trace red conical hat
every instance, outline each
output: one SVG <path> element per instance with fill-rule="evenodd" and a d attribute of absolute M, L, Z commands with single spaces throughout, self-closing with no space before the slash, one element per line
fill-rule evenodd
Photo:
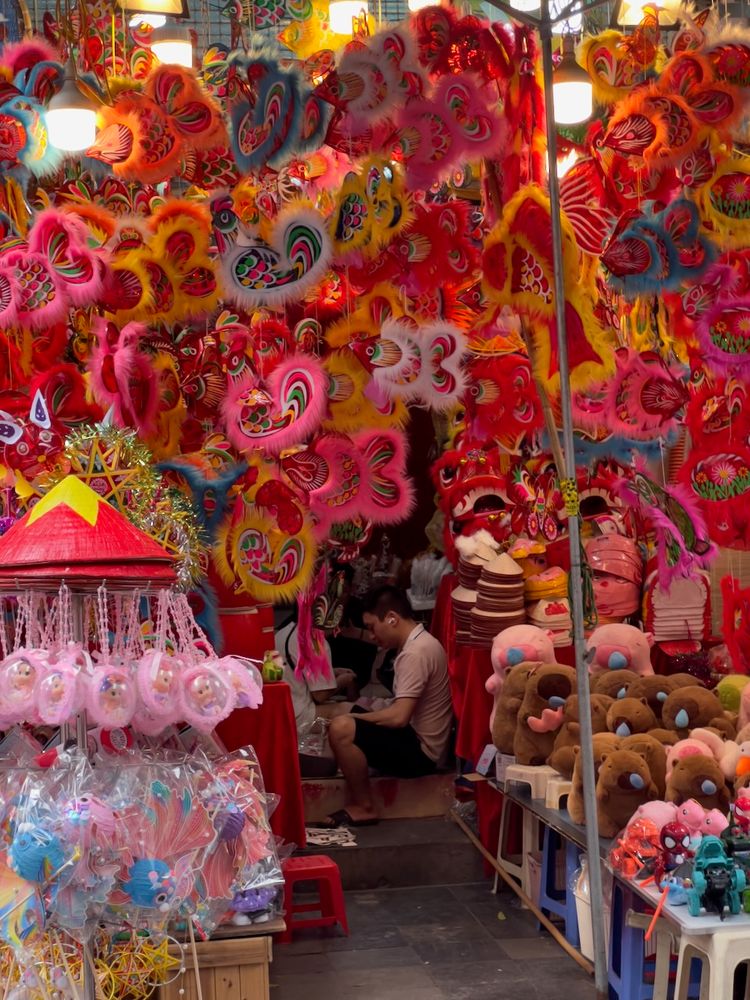
<path fill-rule="evenodd" d="M 176 580 L 172 559 L 160 545 L 134 525 L 75 476 L 69 476 L 58 484 L 0 538 L 0 583 L 53 584 L 63 579 L 92 585 L 106 579 L 108 583 L 126 582 L 168 586 Z"/>

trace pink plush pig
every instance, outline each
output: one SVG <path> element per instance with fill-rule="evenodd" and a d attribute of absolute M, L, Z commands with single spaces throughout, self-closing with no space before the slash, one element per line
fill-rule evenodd
<path fill-rule="evenodd" d="M 723 830 L 729 826 L 729 819 L 718 809 L 714 809 L 706 811 L 701 828 L 702 836 L 713 836 L 720 837 Z"/>
<path fill-rule="evenodd" d="M 649 632 L 645 633 L 633 626 L 618 623 L 600 625 L 591 634 L 586 643 L 587 649 L 591 655 L 589 666 L 590 673 L 594 675 L 611 670 L 628 669 L 641 676 L 651 675 L 654 673 L 650 658 L 650 649 L 654 642 L 653 634 Z"/>
<path fill-rule="evenodd" d="M 486 682 L 486 690 L 497 700 L 501 692 L 505 675 L 509 669 L 523 662 L 556 663 L 553 641 L 553 632 L 530 625 L 518 625 L 505 629 L 496 636 L 493 642 L 491 653 L 493 673 Z"/>
<path fill-rule="evenodd" d="M 689 831 L 692 838 L 701 836 L 707 810 L 694 799 L 690 799 L 677 807 L 677 812 L 676 821 L 683 824 Z"/>
<path fill-rule="evenodd" d="M 655 800 L 640 805 L 629 822 L 628 826 L 638 819 L 647 819 L 654 823 L 660 831 L 667 823 L 676 821 L 677 812 L 677 806 L 673 803 L 666 802 L 661 800 Z"/>

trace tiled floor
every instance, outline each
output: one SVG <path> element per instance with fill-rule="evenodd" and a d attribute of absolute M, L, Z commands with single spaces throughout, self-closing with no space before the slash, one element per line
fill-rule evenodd
<path fill-rule="evenodd" d="M 347 911 L 351 935 L 347 938 L 326 929 L 297 934 L 292 944 L 275 947 L 271 976 L 271 1000 L 483 1000 L 551 1000 L 587 1000 L 595 995 L 592 980 L 545 934 L 539 934 L 530 915 L 519 909 L 512 894 L 493 896 L 487 883 L 465 885 L 391 889 L 347 893 Z"/>

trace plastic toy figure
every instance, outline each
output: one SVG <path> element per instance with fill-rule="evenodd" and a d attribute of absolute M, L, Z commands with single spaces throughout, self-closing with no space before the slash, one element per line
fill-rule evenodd
<path fill-rule="evenodd" d="M 744 838 L 750 837 L 750 798 L 741 795 L 734 804 L 733 811 L 733 816 L 734 822 L 730 825 L 734 835 L 739 835 Z"/>
<path fill-rule="evenodd" d="M 733 914 L 739 913 L 741 908 L 741 894 L 747 885 L 744 870 L 735 866 L 734 862 L 726 854 L 723 842 L 718 837 L 708 836 L 703 839 L 696 853 L 693 865 L 692 880 L 692 888 L 688 890 L 688 909 L 691 916 L 699 916 L 702 908 L 707 913 L 713 913 L 724 919 L 726 909 Z"/>
<path fill-rule="evenodd" d="M 665 824 L 660 833 L 661 852 L 656 858 L 654 868 L 654 878 L 656 885 L 661 887 L 666 876 L 677 869 L 692 856 L 693 852 L 690 850 L 691 838 L 690 832 L 685 825 L 675 821 Z"/>
<path fill-rule="evenodd" d="M 729 824 L 721 835 L 728 855 L 747 872 L 750 868 L 750 798 L 741 795 L 733 805 Z"/>

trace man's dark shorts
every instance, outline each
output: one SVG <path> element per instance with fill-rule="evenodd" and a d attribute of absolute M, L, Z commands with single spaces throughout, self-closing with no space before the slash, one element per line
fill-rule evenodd
<path fill-rule="evenodd" d="M 391 728 L 367 721 L 366 716 L 353 714 L 356 729 L 354 743 L 363 751 L 370 767 L 389 776 L 408 778 L 419 777 L 434 773 L 436 769 L 436 763 L 423 752 L 419 739 L 415 731 L 410 725 L 400 728 Z"/>

